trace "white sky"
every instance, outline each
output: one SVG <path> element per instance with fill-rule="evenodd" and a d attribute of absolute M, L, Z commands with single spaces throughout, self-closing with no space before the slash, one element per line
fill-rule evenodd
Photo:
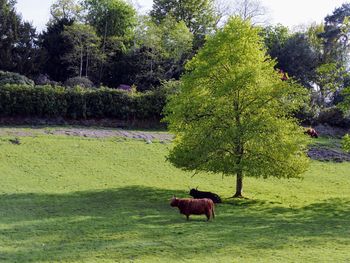
<path fill-rule="evenodd" d="M 332 13 L 335 8 L 340 6 L 347 0 L 261 0 L 262 4 L 267 7 L 269 11 L 270 23 L 275 24 L 280 23 L 291 28 L 303 24 L 308 24 L 312 22 L 321 22 L 326 15 Z M 46 27 L 45 25 L 49 18 L 49 9 L 54 0 L 17 0 L 17 10 L 22 13 L 24 19 L 33 23 L 34 26 L 41 30 Z M 143 11 L 152 8 L 152 0 L 137 0 Z M 228 1 L 235 1 L 233 0 L 225 0 Z"/>

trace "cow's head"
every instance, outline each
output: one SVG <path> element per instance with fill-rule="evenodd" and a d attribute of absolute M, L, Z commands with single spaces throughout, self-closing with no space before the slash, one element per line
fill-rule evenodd
<path fill-rule="evenodd" d="M 177 199 L 174 195 L 171 199 L 170 204 L 173 208 L 174 207 L 178 206 L 178 197 Z"/>

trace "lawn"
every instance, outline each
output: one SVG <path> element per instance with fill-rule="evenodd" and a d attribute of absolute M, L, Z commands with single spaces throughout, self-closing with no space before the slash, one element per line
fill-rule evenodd
<path fill-rule="evenodd" d="M 174 168 L 164 160 L 170 144 L 158 143 L 147 144 L 143 141 L 115 138 L 90 138 L 66 136 L 33 134 L 33 136 L 20 137 L 21 145 L 9 143 L 10 136 L 4 134 L 0 139 L 0 262 L 221 262 L 350 262 L 350 163 L 337 164 L 313 162 L 302 180 L 245 179 L 245 193 L 249 199 L 239 201 L 227 200 L 216 208 L 217 218 L 207 223 L 204 216 L 193 216 L 189 222 L 173 208 L 169 207 L 169 199 L 175 194 L 180 197 L 187 197 L 189 186 L 216 192 L 224 198 L 230 197 L 234 191 L 234 178 L 210 174 L 193 175 Z"/>

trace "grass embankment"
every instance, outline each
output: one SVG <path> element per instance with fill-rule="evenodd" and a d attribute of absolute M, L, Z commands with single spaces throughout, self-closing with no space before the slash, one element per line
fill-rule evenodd
<path fill-rule="evenodd" d="M 216 192 L 226 199 L 234 193 L 234 178 L 222 178 L 217 175 L 193 175 L 175 169 L 165 162 L 165 156 L 170 145 L 158 143 L 148 144 L 142 141 L 126 140 L 121 138 L 95 139 L 61 136 L 38 135 L 34 137 L 20 137 L 21 145 L 15 145 L 9 142 L 10 137 L 0 137 L 0 262 L 349 262 L 350 256 L 350 163 L 338 164 L 313 162 L 303 180 L 245 179 L 245 191 L 250 200 L 228 201 L 216 207 L 217 218 L 208 224 L 203 216 L 192 217 L 189 223 L 174 209 L 169 206 L 169 200 L 173 194 L 182 197 L 187 196 L 188 186 Z"/>

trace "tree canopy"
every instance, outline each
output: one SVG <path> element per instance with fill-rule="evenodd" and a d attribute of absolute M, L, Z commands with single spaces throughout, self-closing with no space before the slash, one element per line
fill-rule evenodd
<path fill-rule="evenodd" d="M 350 23 L 349 24 L 350 8 L 350 3 L 345 3 L 340 7 L 336 8 L 333 13 L 325 17 L 325 23 L 324 32 L 320 34 L 324 41 L 325 63 L 331 63 L 336 61 L 345 63 L 348 51 L 349 45 Z"/>
<path fill-rule="evenodd" d="M 214 0 L 184 0 L 186 1 L 178 0 L 153 0 L 153 7 L 150 14 L 156 23 L 160 24 L 166 17 L 170 15 L 175 18 L 178 22 L 183 21 L 189 29 L 195 36 L 194 43 L 197 48 L 203 44 L 205 36 L 213 30 L 216 24 L 217 17 L 216 19 Z"/>
<path fill-rule="evenodd" d="M 132 5 L 122 0 L 84 0 L 83 2 L 86 9 L 88 13 L 87 18 L 90 24 L 94 26 L 99 36 L 109 37 L 116 36 L 122 37 L 123 36 L 129 36 L 133 31 L 134 27 L 136 24 L 136 11 Z"/>
<path fill-rule="evenodd" d="M 179 92 L 172 96 L 167 107 L 165 120 L 169 123 L 170 130 L 176 134 L 175 145 L 168 157 L 169 161 L 179 168 L 186 170 L 211 172 L 237 176 L 236 197 L 242 197 L 242 184 L 244 176 L 266 177 L 297 177 L 307 169 L 307 158 L 305 152 L 306 140 L 302 129 L 291 115 L 302 103 L 305 96 L 304 89 L 297 85 L 281 81 L 280 76 L 274 68 L 275 63 L 266 54 L 256 28 L 252 27 L 250 23 L 239 18 L 232 18 L 225 27 L 217 32 L 215 36 L 209 37 L 205 45 L 193 59 L 186 65 L 187 72 L 182 78 Z"/>

